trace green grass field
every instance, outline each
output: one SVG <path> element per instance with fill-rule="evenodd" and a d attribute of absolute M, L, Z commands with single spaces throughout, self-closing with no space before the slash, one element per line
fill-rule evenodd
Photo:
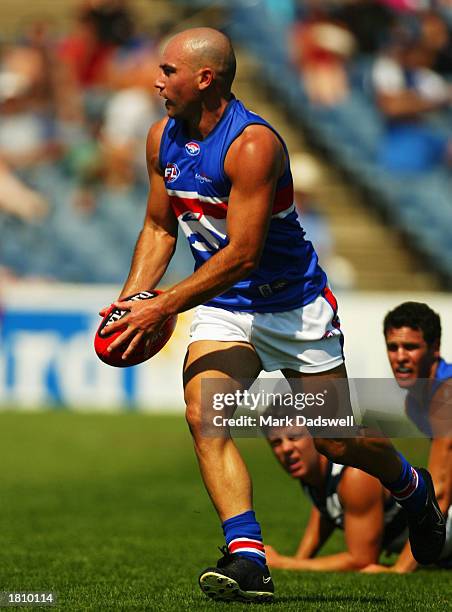
<path fill-rule="evenodd" d="M 182 418 L 177 416 L 113 415 L 93 415 L 62 412 L 32 414 L 0 413 L 0 591 L 54 591 L 58 598 L 57 610 L 150 610 L 154 611 L 249 610 L 257 605 L 214 603 L 206 599 L 197 586 L 198 572 L 218 558 L 217 545 L 223 544 L 220 526 L 199 478 L 189 436 Z M 264 607 L 273 611 L 330 610 L 451 610 L 451 572 L 424 570 L 409 576 L 274 572 L 278 599 Z M 299 489 L 279 468 L 262 440 L 239 440 L 254 479 L 256 508 L 267 542 L 287 553 L 294 551 L 309 508 Z M 426 446 L 413 448 L 413 440 L 407 455 L 416 462 L 425 458 Z M 342 545 L 340 533 L 330 542 L 327 550 L 336 551 Z"/>

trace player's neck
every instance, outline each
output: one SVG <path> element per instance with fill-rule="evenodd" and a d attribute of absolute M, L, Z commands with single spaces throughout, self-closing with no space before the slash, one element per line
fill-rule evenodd
<path fill-rule="evenodd" d="M 187 120 L 186 125 L 188 136 L 196 140 L 204 140 L 213 130 L 220 121 L 227 106 L 230 100 L 222 98 L 215 102 L 211 102 L 207 101 L 203 106 L 198 116 L 191 119 Z"/>
<path fill-rule="evenodd" d="M 320 496 L 322 495 L 324 488 L 325 481 L 328 468 L 328 459 L 324 456 L 319 454 L 318 458 L 318 462 L 316 468 L 310 471 L 303 479 L 305 483 L 316 489 Z"/>
<path fill-rule="evenodd" d="M 438 357 L 434 362 L 430 370 L 430 374 L 429 378 L 432 380 L 435 379 L 440 360 L 440 357 Z"/>
<path fill-rule="evenodd" d="M 428 372 L 418 378 L 413 387 L 409 391 L 409 395 L 416 398 L 418 401 L 422 402 L 427 399 L 430 393 L 431 388 L 435 381 L 436 376 L 439 365 L 440 357 L 438 357 L 432 364 Z"/>

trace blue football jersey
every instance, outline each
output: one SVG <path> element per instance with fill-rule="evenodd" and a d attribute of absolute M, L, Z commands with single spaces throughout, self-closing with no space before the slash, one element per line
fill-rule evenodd
<path fill-rule="evenodd" d="M 427 436 L 433 438 L 432 428 L 429 419 L 429 413 L 430 403 L 434 395 L 440 386 L 447 380 L 451 380 L 450 384 L 452 387 L 452 364 L 446 362 L 444 359 L 440 358 L 437 368 L 435 377 L 426 395 L 422 394 L 422 398 L 418 399 L 415 394 L 409 392 L 406 398 L 406 411 L 407 415 L 416 426 Z"/>
<path fill-rule="evenodd" d="M 276 132 L 264 119 L 245 108 L 243 104 L 233 97 L 227 106 L 219 122 L 203 141 L 187 138 L 184 121 L 170 118 L 165 126 L 160 148 L 160 165 L 164 174 L 165 186 L 180 227 L 187 238 L 194 258 L 196 269 L 229 243 L 226 222 L 231 183 L 224 170 L 224 160 L 231 144 L 247 126 L 254 124 L 265 125 L 277 135 L 286 150 L 285 144 Z M 294 309 L 311 302 L 321 293 L 327 283 L 326 275 L 319 265 L 317 255 L 310 241 L 305 240 L 304 233 L 297 220 L 293 198 L 293 185 L 289 162 L 287 162 L 285 171 L 278 181 L 274 199 L 270 224 L 259 265 L 248 277 L 238 282 L 225 292 L 205 304 L 234 311 L 257 312 L 278 312 Z"/>

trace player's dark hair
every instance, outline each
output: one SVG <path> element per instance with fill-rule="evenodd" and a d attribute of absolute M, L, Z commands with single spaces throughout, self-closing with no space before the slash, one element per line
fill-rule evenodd
<path fill-rule="evenodd" d="M 408 327 L 412 329 L 422 331 L 424 339 L 428 345 L 432 345 L 435 341 L 439 342 L 441 338 L 441 324 L 439 315 L 430 308 L 427 304 L 418 302 L 412 302 L 408 301 L 401 304 L 388 313 L 384 320 L 383 329 L 385 337 L 389 329 L 398 329 L 402 327 Z"/>

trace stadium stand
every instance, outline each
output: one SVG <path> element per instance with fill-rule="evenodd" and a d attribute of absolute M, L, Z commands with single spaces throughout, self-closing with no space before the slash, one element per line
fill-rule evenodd
<path fill-rule="evenodd" d="M 167 29 L 166 21 L 176 22 L 181 10 L 164 1 L 153 2 L 152 16 L 145 1 L 135 1 L 129 14 L 128 5 L 117 3 L 84 3 L 77 1 L 64 5 L 43 1 L 39 13 L 33 13 L 26 3 L 16 2 L 5 9 L 3 30 L 7 44 L 2 47 L 0 59 L 0 205 L 0 264 L 17 277 L 35 277 L 52 281 L 122 283 L 127 274 L 131 253 L 143 219 L 147 194 L 144 146 L 149 125 L 164 112 L 160 104 L 152 94 L 154 76 L 147 62 L 154 62 L 155 45 Z M 187 246 L 181 240 L 166 281 L 188 274 L 192 269 Z M 94 50 L 91 56 L 86 52 L 88 39 Z"/>
<path fill-rule="evenodd" d="M 450 167 L 435 167 L 421 173 L 399 174 L 388 171 L 378 164 L 377 151 L 385 127 L 383 119 L 376 107 L 370 84 L 370 74 L 374 57 L 360 55 L 350 62 L 348 68 L 350 92 L 345 101 L 332 107 L 313 103 L 306 90 L 305 84 L 290 60 L 289 48 L 279 43 L 283 40 L 277 22 L 266 19 L 265 2 L 236 3 L 229 23 L 229 33 L 260 61 L 260 78 L 265 81 L 273 97 L 310 136 L 311 142 L 328 155 L 343 172 L 348 179 L 363 189 L 371 206 L 376 206 L 388 223 L 403 232 L 410 246 L 424 257 L 434 271 L 440 274 L 444 287 L 452 287 L 452 246 L 449 234 L 452 206 L 450 198 L 452 179 Z M 446 133 L 450 133 L 450 109 L 427 119 Z"/>
<path fill-rule="evenodd" d="M 122 140 L 106 138 L 115 134 L 115 106 L 112 99 L 129 91 L 124 85 L 124 74 L 142 48 L 151 53 L 170 26 L 183 16 L 185 25 L 193 25 L 206 8 L 221 14 L 225 27 L 235 41 L 257 59 L 260 79 L 271 93 L 272 100 L 288 113 L 294 126 L 301 126 L 312 144 L 340 169 L 347 182 L 359 188 L 367 201 L 388 223 L 402 232 L 410 248 L 421 255 L 435 273 L 439 274 L 444 287 L 452 287 L 452 245 L 448 235 L 452 213 L 450 197 L 452 177 L 449 169 L 439 167 L 407 177 L 389 172 L 378 164 L 377 153 L 385 126 L 376 105 L 370 85 L 374 55 L 358 53 L 343 60 L 347 70 L 348 94 L 344 100 L 329 106 L 313 103 L 299 69 L 291 60 L 288 34 L 295 4 L 271 2 L 267 0 L 222 2 L 203 0 L 188 3 L 182 0 L 153 2 L 152 16 L 144 0 L 136 0 L 132 5 L 140 25 L 127 40 L 114 43 L 108 51 L 113 59 L 115 79 L 107 83 L 101 79 L 94 88 L 85 84 L 68 88 L 67 63 L 59 53 L 62 40 L 77 31 L 76 15 L 60 4 L 45 28 L 37 17 L 30 18 L 26 3 L 14 2 L 15 23 L 11 22 L 6 9 L 4 31 L 13 46 L 36 50 L 56 71 L 45 99 L 36 104 L 36 91 L 29 88 L 10 95 L 0 79 L 0 128 L 16 129 L 20 123 L 36 126 L 38 144 L 47 152 L 32 163 L 10 163 L 11 169 L 32 194 L 39 194 L 48 208 L 48 214 L 28 218 L 0 208 L 0 263 L 17 275 L 76 282 L 122 282 L 127 272 L 131 252 L 143 217 L 146 189 L 142 164 L 143 141 L 132 145 L 133 155 L 121 148 Z M 153 102 L 133 93 L 127 98 L 132 114 L 123 138 L 129 135 L 141 139 L 152 114 L 162 112 Z M 179 241 L 177 253 L 167 276 L 168 281 L 190 272 L 191 266 L 185 242 Z M 451 134 L 450 111 L 428 118 L 437 128 Z M 61 106 L 61 97 L 68 99 L 68 91 L 72 91 L 70 112 Z M 299 3 L 299 20 L 310 16 L 305 3 Z M 54 3 L 46 0 L 42 5 L 42 15 L 53 10 Z M 0 158 L 8 158 L 8 141 L 3 147 L 0 138 Z M 126 225 L 123 214 L 126 208 L 129 217 Z M 78 2 L 70 2 L 72 8 L 80 6 Z M 364 24 L 361 14 L 358 23 Z"/>

